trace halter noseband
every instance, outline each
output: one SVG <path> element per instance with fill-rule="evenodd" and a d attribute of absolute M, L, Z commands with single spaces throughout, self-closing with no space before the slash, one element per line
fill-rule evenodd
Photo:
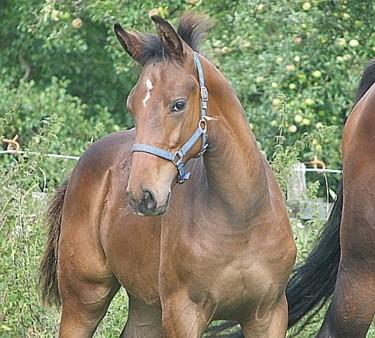
<path fill-rule="evenodd" d="M 208 92 L 205 85 L 203 69 L 197 53 L 193 52 L 194 60 L 197 71 L 200 89 L 200 119 L 197 128 L 193 134 L 179 150 L 172 152 L 147 144 L 134 144 L 131 152 L 143 152 L 151 154 L 170 161 L 175 165 L 178 171 L 178 183 L 182 184 L 190 178 L 191 173 L 185 171 L 184 157 L 200 138 L 202 138 L 202 143 L 201 150 L 197 156 L 202 155 L 206 150 L 208 145 L 207 128 L 207 124 L 206 120 L 208 104 Z"/>

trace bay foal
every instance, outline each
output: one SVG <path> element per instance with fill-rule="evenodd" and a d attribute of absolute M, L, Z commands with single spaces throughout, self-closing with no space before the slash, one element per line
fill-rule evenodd
<path fill-rule="evenodd" d="M 208 60 L 196 53 L 198 41 L 209 26 L 200 16 L 187 15 L 182 18 L 177 33 L 169 23 L 157 16 L 152 17 L 157 29 L 158 36 L 127 32 L 119 25 L 115 25 L 115 33 L 126 52 L 143 66 L 142 74 L 127 100 L 127 105 L 134 118 L 136 130 L 115 133 L 104 137 L 89 148 L 80 159 L 67 184 L 57 192 L 50 209 L 51 226 L 47 248 L 42 264 L 44 295 L 47 300 L 61 299 L 62 309 L 60 337 L 91 337 L 103 317 L 112 298 L 122 285 L 129 295 L 129 313 L 122 337 L 200 337 L 210 322 L 215 319 L 229 319 L 239 322 L 246 337 L 284 337 L 287 325 L 286 283 L 294 263 L 296 250 L 284 201 L 274 176 L 258 148 L 241 105 L 228 81 Z"/>

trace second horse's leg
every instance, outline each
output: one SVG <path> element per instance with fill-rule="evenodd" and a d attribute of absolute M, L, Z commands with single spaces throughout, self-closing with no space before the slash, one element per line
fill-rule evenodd
<path fill-rule="evenodd" d="M 340 264 L 333 298 L 318 335 L 319 338 L 356 338 L 365 337 L 368 329 L 371 324 L 375 310 L 375 275 L 374 266 L 367 266 L 366 262 L 360 261 L 355 262 L 351 258 L 349 262 L 344 258 Z"/>

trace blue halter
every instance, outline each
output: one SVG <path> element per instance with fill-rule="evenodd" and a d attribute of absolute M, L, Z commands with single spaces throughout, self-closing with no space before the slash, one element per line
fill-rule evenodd
<path fill-rule="evenodd" d="M 208 145 L 207 126 L 206 118 L 208 106 L 208 92 L 205 85 L 203 69 L 197 53 L 193 52 L 194 60 L 197 71 L 200 89 L 200 119 L 197 128 L 193 134 L 179 150 L 172 152 L 147 144 L 134 144 L 131 152 L 143 152 L 151 154 L 170 161 L 175 165 L 178 171 L 178 183 L 182 184 L 190 178 L 191 173 L 185 171 L 185 166 L 184 157 L 200 138 L 202 138 L 202 143 L 201 150 L 197 156 L 201 156 L 206 150 Z"/>

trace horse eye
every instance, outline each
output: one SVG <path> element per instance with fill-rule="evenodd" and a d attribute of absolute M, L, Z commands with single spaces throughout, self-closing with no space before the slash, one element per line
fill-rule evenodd
<path fill-rule="evenodd" d="M 185 109 L 186 105 L 186 104 L 185 100 L 181 99 L 179 100 L 177 100 L 174 104 L 171 110 L 173 112 L 177 112 L 182 110 Z"/>

